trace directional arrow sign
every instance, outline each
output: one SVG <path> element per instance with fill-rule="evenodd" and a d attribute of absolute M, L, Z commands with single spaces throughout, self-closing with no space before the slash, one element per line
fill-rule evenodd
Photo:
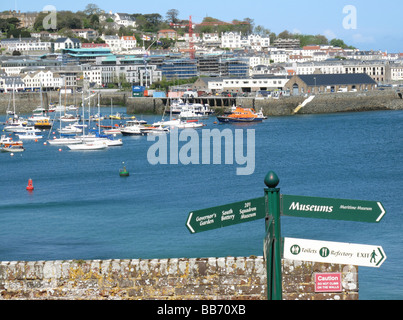
<path fill-rule="evenodd" d="M 386 255 L 382 247 L 378 246 L 354 244 L 322 241 L 300 239 L 288 238 L 284 238 L 284 259 L 307 261 L 342 264 L 379 268 L 386 259 Z"/>
<path fill-rule="evenodd" d="M 196 233 L 216 229 L 233 225 L 265 218 L 265 197 L 253 199 L 234 203 L 216 207 L 190 212 L 186 225 L 191 233 Z"/>
<path fill-rule="evenodd" d="M 382 219 L 386 212 L 384 208 L 380 202 L 372 201 L 337 199 L 300 196 L 288 195 L 282 195 L 281 197 L 282 215 L 288 216 L 312 218 L 341 220 L 377 223 Z"/>

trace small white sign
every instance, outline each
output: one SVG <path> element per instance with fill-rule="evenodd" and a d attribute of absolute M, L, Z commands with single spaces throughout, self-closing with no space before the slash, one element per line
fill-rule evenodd
<path fill-rule="evenodd" d="M 356 244 L 321 241 L 290 238 L 284 238 L 284 258 L 292 260 L 310 261 L 328 263 L 332 263 L 370 267 L 374 267 L 379 268 L 386 259 L 386 255 L 382 247 L 378 246 Z"/>

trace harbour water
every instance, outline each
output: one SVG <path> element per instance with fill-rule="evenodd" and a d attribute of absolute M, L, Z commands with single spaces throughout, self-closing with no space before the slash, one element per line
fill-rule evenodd
<path fill-rule="evenodd" d="M 360 299 L 403 299 L 402 207 L 403 155 L 403 111 L 377 111 L 372 112 L 314 115 L 303 115 L 270 118 L 261 123 L 244 125 L 216 124 L 214 116 L 205 121 L 207 129 L 244 129 L 255 129 L 255 169 L 253 175 L 236 175 L 237 163 L 208 165 L 182 164 L 151 165 L 147 158 L 147 152 L 156 141 L 148 141 L 146 137 L 123 137 L 123 146 L 94 151 L 70 151 L 66 147 L 43 145 L 45 140 L 24 142 L 27 151 L 18 154 L 0 153 L 0 261 L 17 261 L 87 259 L 133 259 L 217 257 L 263 255 L 264 221 L 257 221 L 192 235 L 184 225 L 190 211 L 264 196 L 264 177 L 269 170 L 275 171 L 280 179 L 281 194 L 378 201 L 383 203 L 387 212 L 380 224 L 282 217 L 282 236 L 288 237 L 382 246 L 388 258 L 380 268 L 359 268 Z M 131 175 L 125 178 L 118 176 L 123 161 Z M 139 116 L 151 123 L 161 119 L 157 116 Z M 25 190 L 30 177 L 35 189 L 32 193 Z M 102 108 L 102 113 L 108 113 L 109 108 Z M 125 112 L 116 107 L 115 112 Z"/>

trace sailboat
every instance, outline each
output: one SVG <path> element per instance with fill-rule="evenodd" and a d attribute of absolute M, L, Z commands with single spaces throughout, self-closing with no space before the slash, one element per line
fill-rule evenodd
<path fill-rule="evenodd" d="M 5 131 L 14 132 L 25 127 L 28 123 L 28 121 L 19 117 L 16 112 L 15 101 L 15 89 L 14 91 L 15 86 L 14 85 L 15 81 L 13 79 L 13 89 L 12 94 L 10 97 L 9 104 L 7 110 L 7 115 L 11 117 L 10 118 L 6 120 L 5 127 L 2 129 Z M 12 98 L 12 100 L 13 110 L 10 110 L 10 104 Z M 17 130 L 14 130 L 16 126 L 17 128 L 18 126 Z"/>
<path fill-rule="evenodd" d="M 75 136 L 75 133 L 71 135 L 71 132 L 63 132 L 62 123 L 63 122 L 59 121 L 59 128 L 58 130 L 60 134 L 59 138 L 54 137 L 53 139 L 48 139 L 47 142 L 51 145 L 62 145 L 77 144 L 82 143 L 82 139 Z M 61 108 L 58 108 L 59 115 L 59 119 L 60 118 L 62 110 Z M 61 104 L 61 98 L 59 93 L 59 107 Z M 53 129 L 53 125 L 55 122 L 54 120 L 53 122 L 52 127 Z M 51 130 L 48 134 L 50 135 Z"/>
<path fill-rule="evenodd" d="M 115 119 L 117 118 L 112 116 L 113 111 L 112 98 L 111 99 L 111 114 L 110 118 L 111 120 L 111 124 L 110 128 L 105 129 L 102 131 L 106 134 L 114 134 L 114 135 L 118 134 L 122 134 L 121 129 L 116 123 L 115 128 L 113 125 L 113 119 Z M 99 125 L 100 127 L 100 124 Z"/>

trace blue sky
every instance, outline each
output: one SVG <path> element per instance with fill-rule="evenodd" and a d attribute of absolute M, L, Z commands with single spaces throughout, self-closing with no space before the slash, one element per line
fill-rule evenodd
<path fill-rule="evenodd" d="M 289 0 L 285 2 L 269 0 L 205 0 L 195 1 L 173 0 L 127 1 L 87 0 L 35 0 L 2 0 L 0 4 L 0 11 L 14 9 L 25 11 L 40 11 L 47 5 L 53 5 L 58 10 L 69 10 L 73 11 L 84 10 L 88 3 L 96 4 L 105 11 L 133 13 L 158 13 L 165 18 L 166 12 L 171 9 L 178 9 L 180 18 L 187 20 L 191 14 L 194 23 L 201 22 L 207 16 L 230 22 L 234 19 L 242 20 L 246 18 L 254 19 L 255 25 L 260 25 L 278 34 L 285 30 L 307 34 L 325 34 L 329 40 L 333 38 L 341 38 L 348 44 L 353 45 L 363 50 L 385 50 L 389 52 L 403 52 L 403 20 L 401 16 L 403 11 L 403 2 L 399 0 L 376 1 L 370 0 L 336 0 L 332 1 L 310 0 Z M 352 22 L 352 12 L 343 13 L 343 9 L 347 6 L 353 6 L 356 10 L 356 27 L 346 29 L 342 21 Z"/>

